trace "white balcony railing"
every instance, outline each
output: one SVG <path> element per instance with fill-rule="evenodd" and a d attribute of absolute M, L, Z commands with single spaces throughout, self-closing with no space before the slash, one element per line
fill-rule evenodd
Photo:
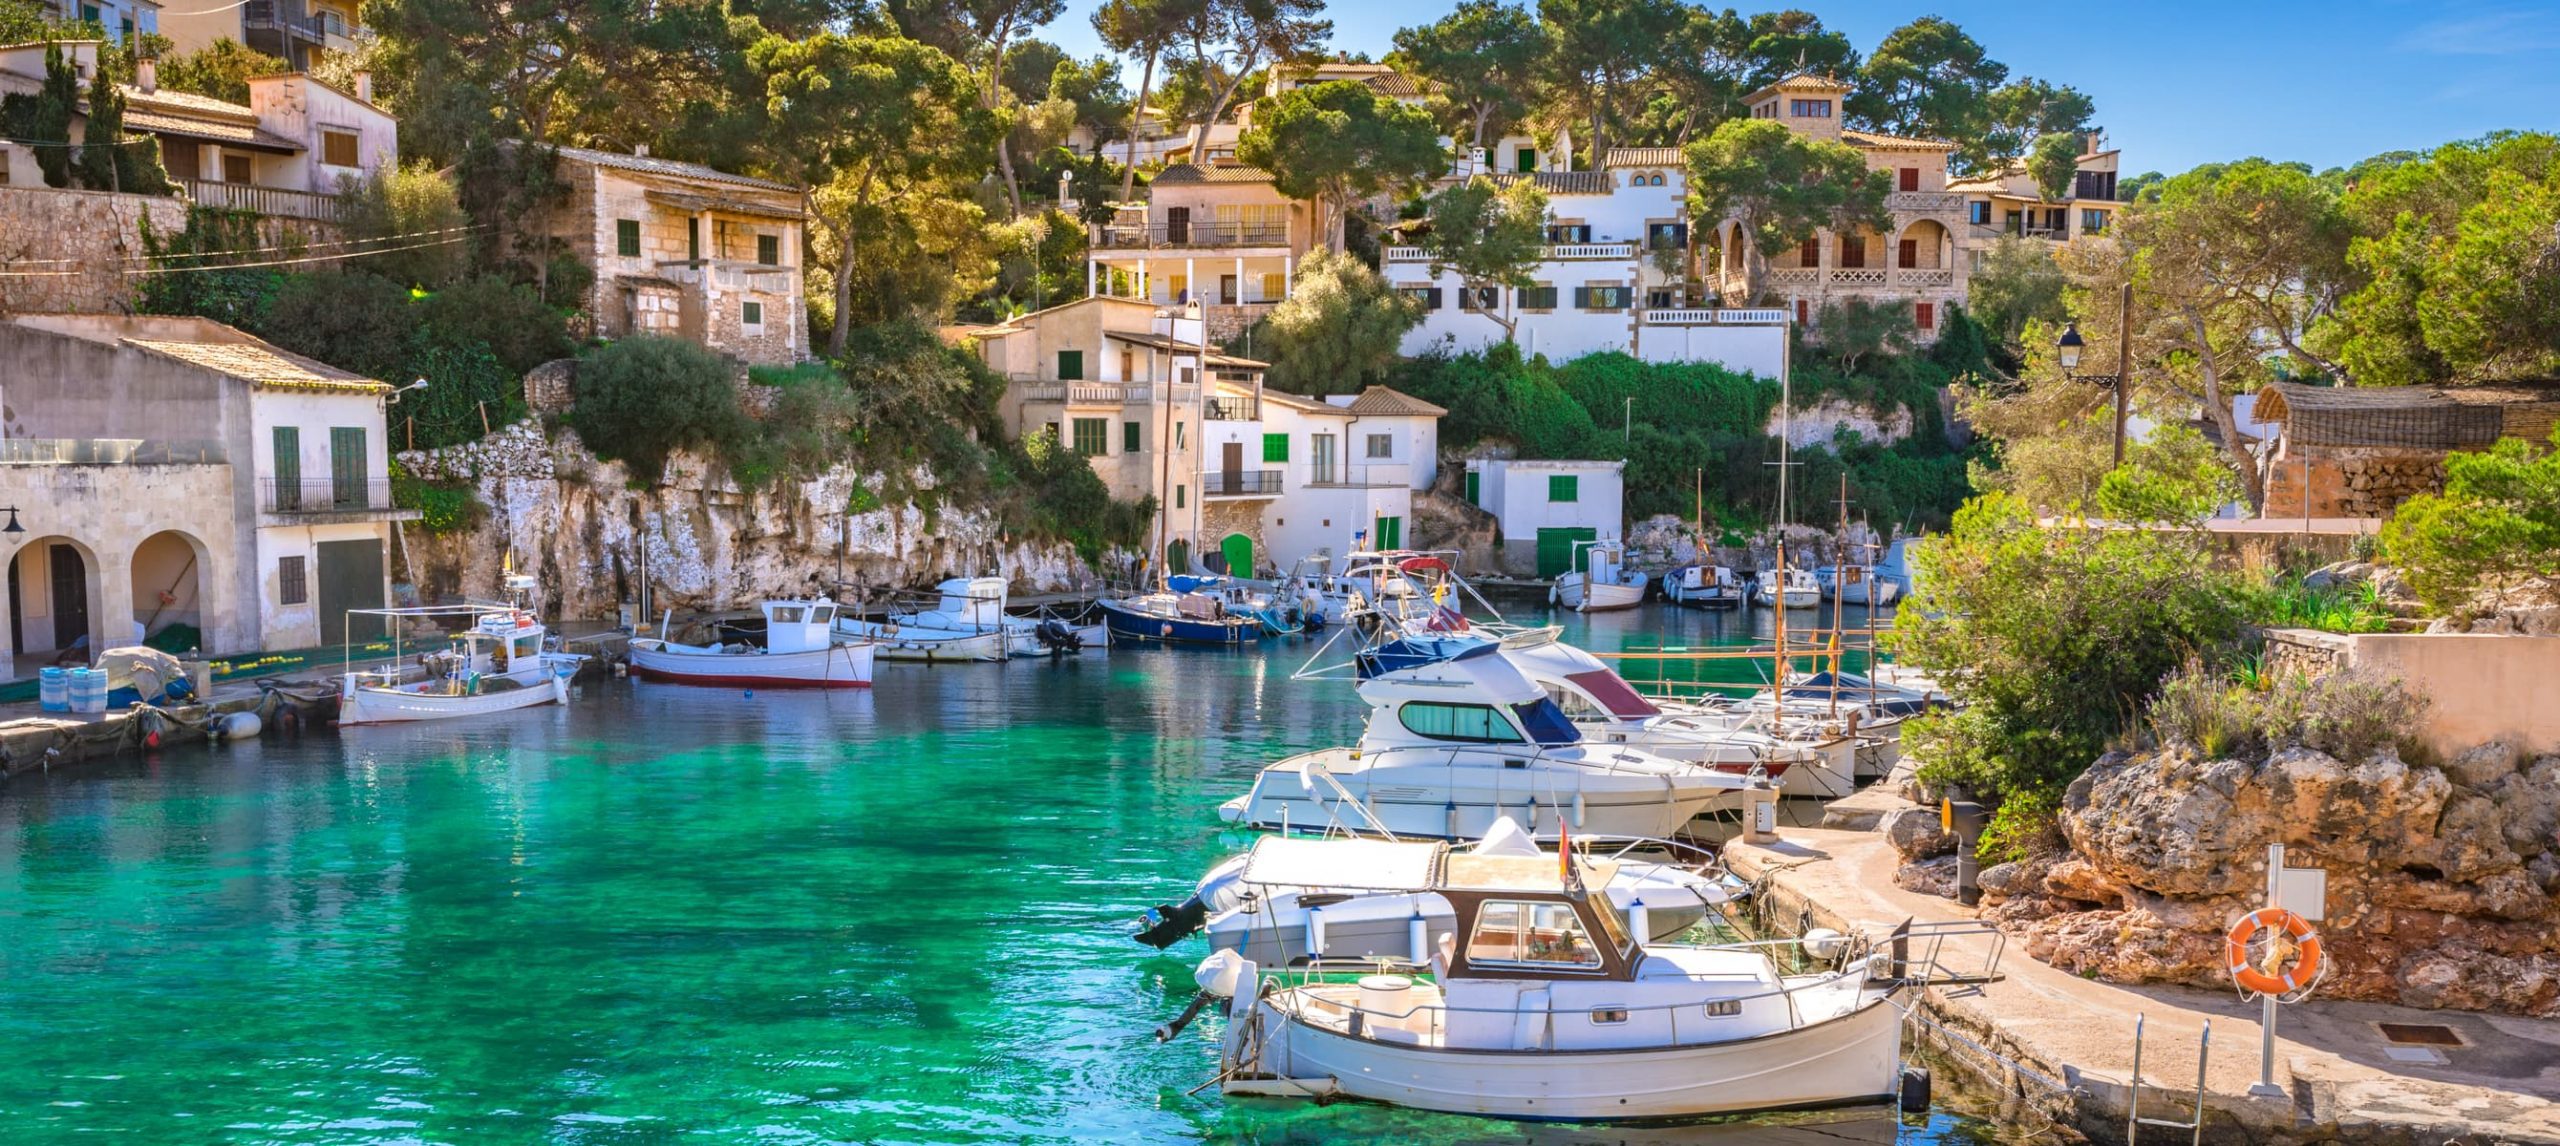
<path fill-rule="evenodd" d="M 1593 259 L 1621 259 L 1634 257 L 1636 244 L 1632 242 L 1603 242 L 1601 243 L 1561 244 L 1550 245 L 1546 249 L 1546 258 L 1550 261 Z"/>
<path fill-rule="evenodd" d="M 1906 191 L 1887 193 L 1885 207 L 1890 211 L 1910 213 L 1952 213 L 1964 210 L 1965 198 L 1962 193 Z"/>
<path fill-rule="evenodd" d="M 1384 249 L 1384 261 L 1388 263 L 1422 263 L 1430 261 L 1429 254 L 1420 248 L 1404 246 L 1395 246 Z"/>
<path fill-rule="evenodd" d="M 1010 383 L 1019 399 L 1026 402 L 1054 402 L 1075 405 L 1142 405 L 1154 402 L 1159 391 L 1157 384 L 1145 382 L 1130 383 L 1042 380 L 1016 380 Z M 1174 402 L 1186 402 L 1198 396 L 1199 385 L 1174 383 L 1167 387 Z"/>
<path fill-rule="evenodd" d="M 1953 283 L 1953 270 L 1948 268 L 1912 268 L 1894 270 L 1893 275 L 1894 285 L 1902 287 L 1951 287 Z"/>
<path fill-rule="evenodd" d="M 189 199 L 203 207 L 250 211 L 265 216 L 334 221 L 340 218 L 340 203 L 335 195 L 241 183 L 186 179 L 181 181 Z"/>
<path fill-rule="evenodd" d="M 1784 309 L 1758 308 L 1702 308 L 1680 309 L 1663 308 L 1643 310 L 1641 319 L 1646 325 L 1663 326 L 1733 325 L 1778 325 L 1787 323 L 1791 318 Z"/>
<path fill-rule="evenodd" d="M 1888 272 L 1880 268 L 1835 268 L 1828 274 L 1831 285 L 1855 287 L 1887 285 L 1889 279 Z"/>
<path fill-rule="evenodd" d="M 1811 286 L 1819 284 L 1821 272 L 1818 268 L 1793 267 L 1791 268 L 1770 268 L 1766 273 L 1767 283 L 1772 286 Z"/>

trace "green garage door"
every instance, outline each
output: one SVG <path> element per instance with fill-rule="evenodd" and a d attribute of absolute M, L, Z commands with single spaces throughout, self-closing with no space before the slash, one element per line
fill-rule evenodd
<path fill-rule="evenodd" d="M 347 609 L 384 607 L 382 541 L 368 540 L 317 543 L 316 601 L 322 643 L 328 645 L 376 640 L 385 635 L 384 618 L 374 615 L 348 617 Z"/>
<path fill-rule="evenodd" d="M 1596 540 L 1596 529 L 1590 527 L 1542 528 L 1536 532 L 1537 571 L 1540 578 L 1553 578 L 1576 567 L 1574 543 Z"/>

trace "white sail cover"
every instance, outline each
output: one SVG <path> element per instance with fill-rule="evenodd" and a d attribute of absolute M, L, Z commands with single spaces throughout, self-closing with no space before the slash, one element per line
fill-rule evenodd
<path fill-rule="evenodd" d="M 1385 891 L 1421 891 L 1435 886 L 1447 844 L 1436 842 L 1408 842 L 1360 839 L 1271 837 L 1259 839 L 1249 855 L 1241 881 L 1254 885 Z"/>

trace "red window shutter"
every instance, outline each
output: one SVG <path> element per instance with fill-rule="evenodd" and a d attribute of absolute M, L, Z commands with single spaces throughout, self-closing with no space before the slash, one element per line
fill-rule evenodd
<path fill-rule="evenodd" d="M 1866 265 L 1865 254 L 1865 240 L 1863 236 L 1842 236 L 1840 240 L 1839 267 L 1848 268 L 1862 268 Z"/>
<path fill-rule="evenodd" d="M 1919 329 L 1925 330 L 1934 329 L 1934 303 L 1926 301 L 1916 303 L 1916 323 Z"/>
<path fill-rule="evenodd" d="M 1920 169 L 1911 167 L 1899 168 L 1899 191 L 1912 192 L 1919 190 Z"/>
<path fill-rule="evenodd" d="M 1899 267 L 1906 269 L 1912 269 L 1917 267 L 1917 240 L 1905 238 L 1899 242 Z"/>
<path fill-rule="evenodd" d="M 1796 301 L 1796 322 L 1800 325 L 1809 325 L 1810 319 L 1809 301 L 1801 298 Z"/>
<path fill-rule="evenodd" d="M 1818 237 L 1805 239 L 1800 246 L 1799 260 L 1801 267 L 1818 267 L 1820 259 L 1820 247 Z"/>

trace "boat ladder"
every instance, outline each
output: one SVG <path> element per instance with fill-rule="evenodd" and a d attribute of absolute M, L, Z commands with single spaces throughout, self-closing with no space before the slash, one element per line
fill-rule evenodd
<path fill-rule="evenodd" d="M 2205 1111 L 2204 1099 L 2210 1039 L 2210 1020 L 2206 1020 L 2199 1041 L 2197 1084 L 2190 1118 L 2184 1121 L 2142 1117 L 2138 1110 L 2143 1085 L 2141 1070 L 2145 1017 L 2138 1014 L 2128 1098 L 2127 1146 L 2135 1146 L 2140 1128 L 2146 1126 L 2191 1132 L 2191 1146 L 2200 1143 Z"/>

